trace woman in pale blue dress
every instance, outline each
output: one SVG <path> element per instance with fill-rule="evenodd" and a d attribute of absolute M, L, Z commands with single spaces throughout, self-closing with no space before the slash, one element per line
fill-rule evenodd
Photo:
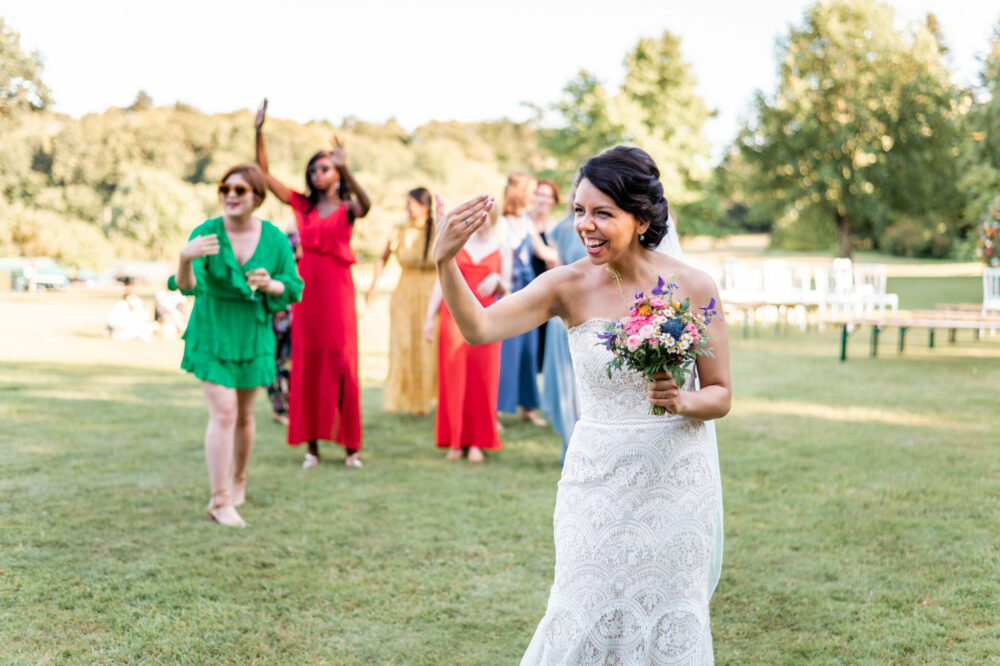
<path fill-rule="evenodd" d="M 542 408 L 556 433 L 560 434 L 563 440 L 560 464 L 564 461 L 568 444 L 579 415 L 579 405 L 567 331 L 561 319 L 556 316 L 547 322 L 543 363 L 543 377 Z M 549 234 L 550 242 L 556 247 L 561 264 L 571 264 L 587 256 L 586 250 L 574 227 L 574 216 L 572 213 L 557 224 Z M 569 202 L 573 201 L 575 195 L 571 192 Z"/>

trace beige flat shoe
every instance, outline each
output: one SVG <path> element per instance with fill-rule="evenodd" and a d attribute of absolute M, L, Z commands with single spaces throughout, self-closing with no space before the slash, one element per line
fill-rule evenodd
<path fill-rule="evenodd" d="M 320 464 L 320 459 L 316 456 L 310 453 L 307 453 L 304 460 L 302 464 L 302 468 L 306 469 L 316 467 Z"/>
<path fill-rule="evenodd" d="M 467 457 L 469 462 L 483 462 L 484 456 L 482 450 L 477 447 L 470 447 L 468 453 Z"/>
<path fill-rule="evenodd" d="M 450 460 L 454 460 L 461 459 L 463 455 L 462 449 L 449 449 L 445 457 Z"/>
<path fill-rule="evenodd" d="M 234 480 L 231 484 L 230 492 L 230 496 L 232 500 L 232 506 L 240 506 L 244 504 L 246 500 L 247 481 L 246 477 L 240 483 Z"/>
<path fill-rule="evenodd" d="M 207 520 L 216 522 L 223 526 L 232 527 L 247 527 L 247 524 L 237 512 L 233 505 L 229 503 L 226 495 L 226 491 L 221 491 L 213 496 L 213 502 L 210 502 L 206 514 Z"/>
<path fill-rule="evenodd" d="M 348 456 L 345 460 L 345 466 L 349 468 L 361 468 L 363 464 L 360 458 L 360 453 L 355 453 Z"/>

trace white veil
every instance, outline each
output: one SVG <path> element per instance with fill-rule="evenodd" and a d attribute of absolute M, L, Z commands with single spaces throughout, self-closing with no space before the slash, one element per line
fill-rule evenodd
<path fill-rule="evenodd" d="M 710 464 L 714 465 L 714 470 L 718 483 L 717 491 L 720 498 L 716 520 L 716 529 L 713 540 L 710 562 L 708 588 L 708 595 L 711 596 L 720 578 L 724 543 L 721 477 L 716 432 L 714 421 L 705 421 L 710 448 Z M 683 261 L 684 257 L 679 241 L 673 217 L 668 215 L 666 233 L 656 250 L 673 258 Z"/>

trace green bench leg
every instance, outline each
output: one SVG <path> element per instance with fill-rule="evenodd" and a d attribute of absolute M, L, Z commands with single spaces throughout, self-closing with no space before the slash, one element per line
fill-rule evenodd
<path fill-rule="evenodd" d="M 929 348 L 934 348 L 935 344 L 935 331 L 932 327 L 929 330 L 929 336 L 928 340 L 929 344 L 928 343 Z"/>
<path fill-rule="evenodd" d="M 954 328 L 949 330 L 949 343 L 954 344 L 956 343 L 956 336 L 957 332 Z"/>
<path fill-rule="evenodd" d="M 899 329 L 898 352 L 901 356 L 903 354 L 905 342 L 905 336 L 907 331 L 907 327 L 900 327 Z"/>
<path fill-rule="evenodd" d="M 840 361 L 845 363 L 846 359 L 846 355 L 848 334 L 848 328 L 847 324 L 842 325 L 841 340 Z"/>
<path fill-rule="evenodd" d="M 878 326 L 873 326 L 871 334 L 871 343 L 870 358 L 877 358 L 878 339 L 881 328 Z"/>

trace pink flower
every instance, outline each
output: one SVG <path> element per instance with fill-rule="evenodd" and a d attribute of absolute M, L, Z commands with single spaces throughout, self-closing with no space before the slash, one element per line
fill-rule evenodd
<path fill-rule="evenodd" d="M 648 341 L 651 348 L 657 348 L 659 344 L 659 340 L 655 337 L 651 337 Z"/>
<path fill-rule="evenodd" d="M 627 347 L 629 351 L 633 352 L 637 350 L 641 345 L 642 341 L 640 337 L 636 335 L 630 335 L 627 340 Z"/>
<path fill-rule="evenodd" d="M 624 324 L 624 328 L 625 332 L 631 335 L 638 334 L 641 328 L 646 325 L 649 324 L 652 317 L 642 316 L 632 316 Z"/>
<path fill-rule="evenodd" d="M 692 323 L 688 323 L 685 328 L 686 332 L 690 335 L 693 341 L 697 341 L 699 338 L 699 333 L 697 327 Z"/>
<path fill-rule="evenodd" d="M 659 298 L 650 298 L 650 304 L 653 308 L 660 309 L 664 309 L 666 306 L 666 302 Z"/>
<path fill-rule="evenodd" d="M 650 324 L 646 324 L 640 328 L 638 334 L 641 338 L 645 340 L 649 339 L 653 337 L 655 332 L 655 328 Z"/>

